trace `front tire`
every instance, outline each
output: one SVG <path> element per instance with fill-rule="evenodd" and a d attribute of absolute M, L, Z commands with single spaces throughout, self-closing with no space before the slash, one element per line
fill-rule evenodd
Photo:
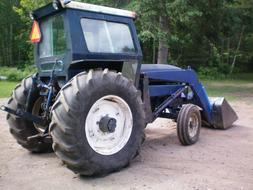
<path fill-rule="evenodd" d="M 141 97 L 134 85 L 127 79 L 121 75 L 107 70 L 101 71 L 94 71 L 90 70 L 88 74 L 82 73 L 76 76 L 67 84 L 62 89 L 52 109 L 52 121 L 50 129 L 53 140 L 53 148 L 56 154 L 66 165 L 70 169 L 76 173 L 83 175 L 104 175 L 122 168 L 128 165 L 131 161 L 138 153 L 144 137 L 145 117 Z"/>
<path fill-rule="evenodd" d="M 199 109 L 196 105 L 190 104 L 186 104 L 185 106 L 184 104 L 180 111 L 177 120 L 177 131 L 178 137 L 182 145 L 190 145 L 194 144 L 198 141 L 200 132 L 201 124 L 201 115 Z"/>

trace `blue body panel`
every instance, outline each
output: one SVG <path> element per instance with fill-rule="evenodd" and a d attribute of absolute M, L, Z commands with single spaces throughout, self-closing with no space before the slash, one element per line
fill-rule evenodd
<path fill-rule="evenodd" d="M 150 97 L 166 96 L 166 95 L 174 93 L 174 92 L 183 87 L 183 85 L 149 85 L 149 89 Z"/>
<path fill-rule="evenodd" d="M 179 83 L 177 84 L 179 85 L 151 85 L 149 86 L 149 90 L 150 96 L 158 96 L 167 95 L 165 94 L 170 95 L 175 92 L 179 89 L 184 85 L 189 85 L 193 91 L 195 97 L 196 103 L 202 110 L 207 122 L 211 123 L 212 119 L 212 105 L 211 105 L 205 89 L 204 87 L 199 81 L 195 72 L 191 69 L 181 69 L 177 67 L 169 65 L 155 65 L 149 64 L 151 65 L 143 65 L 141 69 L 142 74 L 146 75 L 151 81 L 154 80 Z"/>

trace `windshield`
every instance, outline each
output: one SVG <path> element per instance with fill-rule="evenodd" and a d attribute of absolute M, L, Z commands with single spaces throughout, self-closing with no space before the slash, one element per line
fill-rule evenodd
<path fill-rule="evenodd" d="M 67 47 L 66 42 L 66 36 L 64 28 L 64 23 L 63 16 L 59 15 L 59 16 L 52 17 L 45 21 L 41 23 L 42 39 L 41 43 L 39 45 L 39 52 L 40 58 L 44 58 L 49 57 L 63 55 L 65 52 Z"/>

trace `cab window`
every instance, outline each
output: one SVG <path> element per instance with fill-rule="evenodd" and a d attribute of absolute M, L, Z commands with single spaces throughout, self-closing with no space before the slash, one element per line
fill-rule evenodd
<path fill-rule="evenodd" d="M 50 57 L 54 56 L 63 55 L 66 51 L 67 46 L 66 41 L 66 33 L 64 29 L 64 22 L 63 17 L 62 15 L 58 15 L 50 18 L 41 23 L 42 39 L 41 43 L 39 45 L 39 52 L 40 58 Z"/>
<path fill-rule="evenodd" d="M 88 50 L 91 52 L 96 53 L 135 53 L 135 49 L 134 44 L 130 30 L 128 25 L 126 24 L 112 22 L 100 20 L 90 19 L 85 18 L 81 19 L 81 24 L 83 31 Z"/>

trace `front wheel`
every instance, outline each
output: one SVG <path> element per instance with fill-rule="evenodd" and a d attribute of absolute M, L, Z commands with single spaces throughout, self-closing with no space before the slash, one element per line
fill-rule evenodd
<path fill-rule="evenodd" d="M 100 71 L 90 71 L 88 74 L 82 73 L 76 76 L 67 84 L 62 89 L 59 96 L 52 109 L 52 121 L 50 129 L 53 140 L 53 148 L 57 156 L 74 172 L 83 175 L 103 175 L 120 169 L 128 165 L 133 158 L 137 155 L 144 137 L 145 117 L 141 97 L 134 85 L 126 78 L 119 74 L 105 70 L 104 72 Z"/>
<path fill-rule="evenodd" d="M 183 105 L 183 106 L 180 111 L 177 120 L 177 131 L 178 137 L 182 145 L 191 145 L 197 142 L 199 138 L 200 131 L 201 125 L 201 115 L 199 109 L 196 105 L 190 104 L 186 104 L 188 105 Z"/>

